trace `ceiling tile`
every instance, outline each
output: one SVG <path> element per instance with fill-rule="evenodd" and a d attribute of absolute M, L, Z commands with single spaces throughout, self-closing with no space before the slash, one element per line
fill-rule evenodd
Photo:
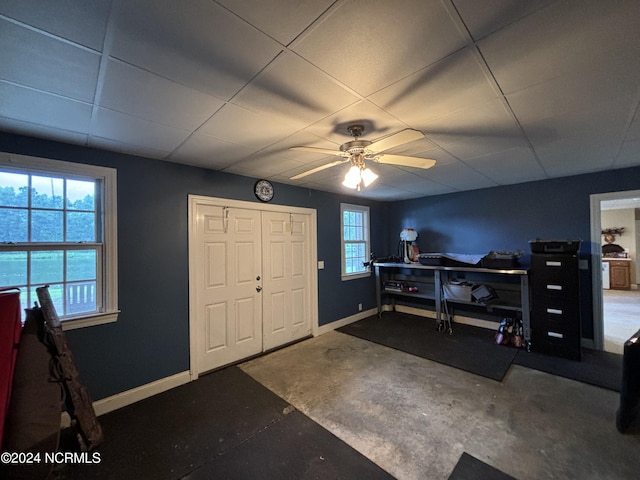
<path fill-rule="evenodd" d="M 190 133 L 189 131 L 171 127 L 100 107 L 95 115 L 95 119 L 91 134 L 100 137 L 115 140 L 121 143 L 143 147 L 150 147 L 167 155 L 181 144 Z"/>
<path fill-rule="evenodd" d="M 262 155 L 258 154 L 235 163 L 225 169 L 226 172 L 235 173 L 251 176 L 260 172 L 261 176 L 265 176 L 269 177 L 274 175 L 278 175 L 295 168 L 301 165 L 297 161 L 272 154 Z"/>
<path fill-rule="evenodd" d="M 21 135 L 32 136 L 35 134 L 40 138 L 79 145 L 86 145 L 88 137 L 86 133 L 82 133 L 71 131 L 58 127 L 48 126 L 21 121 L 14 118 L 0 117 L 0 130 Z"/>
<path fill-rule="evenodd" d="M 616 81 L 626 78 L 638 78 L 639 66 L 637 60 L 640 56 L 640 2 L 603 2 L 599 0 L 584 0 L 579 2 L 559 1 L 491 35 L 479 43 L 480 49 L 496 80 L 506 95 L 536 84 L 558 77 L 577 79 L 584 76 L 589 77 L 597 71 L 605 73 L 615 72 Z"/>
<path fill-rule="evenodd" d="M 441 2 L 437 0 L 396 0 L 392 2 L 386 0 L 344 1 L 322 21 L 304 34 L 291 48 L 322 69 L 360 94 L 366 96 L 464 47 L 465 41 Z"/>
<path fill-rule="evenodd" d="M 628 167 L 633 166 L 640 166 L 640 139 L 633 139 L 635 140 L 630 140 L 623 143 L 620 151 L 618 156 L 612 165 L 616 168 Z"/>
<path fill-rule="evenodd" d="M 340 145 L 353 139 L 348 130 L 349 125 L 364 125 L 363 140 L 374 140 L 407 128 L 402 122 L 381 108 L 365 100 L 360 100 L 309 126 L 306 131 L 327 139 Z"/>
<path fill-rule="evenodd" d="M 372 95 L 369 99 L 395 116 L 412 125 L 421 125 L 430 123 L 439 118 L 497 98 L 497 93 L 493 88 L 476 56 L 471 49 L 467 48 L 449 56 L 428 67 L 409 76 Z"/>
<path fill-rule="evenodd" d="M 551 3 L 557 0 L 530 0 L 524 1 L 502 0 L 483 0 L 480 2 L 477 0 L 452 0 L 465 25 L 474 39 L 477 40 L 506 26 Z"/>
<path fill-rule="evenodd" d="M 0 79 L 6 80 L 37 89 L 85 101 L 93 101 L 98 74 L 100 59 L 98 54 L 12 23 L 0 18 L 0 50 L 3 55 L 0 64 Z"/>
<path fill-rule="evenodd" d="M 157 149 L 152 145 L 136 145 L 125 143 L 116 140 L 95 136 L 91 136 L 88 141 L 88 146 L 94 148 L 134 155 L 151 158 L 159 159 L 165 157 L 168 152 Z"/>
<path fill-rule="evenodd" d="M 52 34 L 91 48 L 98 51 L 102 50 L 112 0 L 71 1 L 67 0 L 53 2 L 37 0 L 3 0 L 0 4 L 0 14 L 4 15 Z"/>
<path fill-rule="evenodd" d="M 225 168 L 234 163 L 250 156 L 256 150 L 245 146 L 223 141 L 204 134 L 196 133 L 192 135 L 169 156 L 167 160 L 219 170 Z"/>
<path fill-rule="evenodd" d="M 511 149 L 464 160 L 466 164 L 498 184 L 512 184 L 545 179 L 547 177 L 537 160 L 529 149 L 521 148 L 517 149 Z"/>
<path fill-rule="evenodd" d="M 607 169 L 613 164 L 618 150 L 610 144 L 602 144 L 596 138 L 585 136 L 578 137 L 564 137 L 545 144 L 536 146 L 536 152 L 546 172 L 552 177 L 589 173 Z"/>
<path fill-rule="evenodd" d="M 256 27 L 284 45 L 288 45 L 293 40 L 335 2 L 335 0 L 271 0 L 267 2 L 260 0 L 217 0 L 223 5 Z"/>
<path fill-rule="evenodd" d="M 286 116 L 297 122 L 313 123 L 324 117 L 357 101 L 357 97 L 342 88 L 320 71 L 294 54 L 285 54 L 281 55 L 272 63 L 248 86 L 234 98 L 234 102 L 249 109 Z"/>
<path fill-rule="evenodd" d="M 461 159 L 509 149 L 526 146 L 526 140 L 522 131 L 500 100 L 496 100 L 442 117 L 432 121 L 422 129 L 425 133 L 428 139 L 451 154 Z"/>
<path fill-rule="evenodd" d="M 119 2 L 115 15 L 114 37 L 111 55 L 118 58 L 203 92 L 226 100 L 230 98 L 274 58 L 282 48 L 279 44 L 222 7 L 209 0 L 192 0 L 188 2 L 157 2 L 153 0 L 138 0 L 134 2 Z"/>
<path fill-rule="evenodd" d="M 198 132 L 231 142 L 257 148 L 264 148 L 289 135 L 294 131 L 304 128 L 305 124 L 294 121 L 288 117 L 281 116 L 266 112 L 256 112 L 231 103 L 228 103 L 201 127 Z"/>
<path fill-rule="evenodd" d="M 0 81 L 0 116 L 14 119 L 20 121 L 42 126 L 83 133 L 87 134 L 92 111 L 91 106 L 85 103 L 23 87 Z"/>
<path fill-rule="evenodd" d="M 223 101 L 149 72 L 110 58 L 107 65 L 102 92 L 100 99 L 100 105 L 126 114 L 143 118 L 155 122 L 184 129 L 196 129 L 223 105 Z"/>
<path fill-rule="evenodd" d="M 437 165 L 427 171 L 424 176 L 432 181 L 461 191 L 492 187 L 498 184 L 485 176 L 461 162 L 456 163 L 450 163 L 442 165 Z"/>

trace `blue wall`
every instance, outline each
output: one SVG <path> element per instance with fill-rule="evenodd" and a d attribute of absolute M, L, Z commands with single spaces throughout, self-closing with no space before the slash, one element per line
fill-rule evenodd
<path fill-rule="evenodd" d="M 188 193 L 256 202 L 253 192 L 254 179 L 155 160 L 0 133 L 0 151 L 113 167 L 118 169 L 119 306 L 123 310 L 117 323 L 69 331 L 67 335 L 82 376 L 94 399 L 99 399 L 187 370 L 189 366 L 188 303 Z M 419 231 L 418 245 L 423 252 L 485 253 L 491 250 L 529 250 L 528 240 L 535 238 L 582 238 L 586 241 L 580 254 L 586 259 L 591 252 L 589 194 L 640 189 L 640 167 L 621 170 L 389 203 L 367 201 L 353 196 L 344 196 L 277 184 L 273 203 L 317 209 L 318 226 L 318 260 L 325 260 L 325 269 L 318 272 L 319 324 L 324 325 L 356 313 L 358 303 L 363 303 L 364 310 L 375 307 L 375 291 L 373 278 L 341 282 L 340 275 L 339 211 L 341 201 L 371 206 L 372 249 L 378 256 L 395 255 L 401 227 L 413 227 Z M 592 336 L 591 291 L 591 271 L 584 271 L 581 276 L 583 297 L 583 336 Z"/>
<path fill-rule="evenodd" d="M 252 192 L 255 179 L 155 160 L 0 133 L 0 151 L 112 167 L 118 170 L 118 243 L 119 305 L 121 312 L 117 323 L 69 331 L 67 335 L 80 371 L 94 399 L 100 399 L 189 369 L 188 250 L 188 194 L 194 194 L 257 202 Z M 319 324 L 324 325 L 358 312 L 358 302 L 367 310 L 376 306 L 373 278 L 360 279 L 344 282 L 340 281 L 340 202 L 368 205 L 371 209 L 373 250 L 385 250 L 388 204 L 279 184 L 272 203 L 317 209 L 318 227 L 318 260 L 325 260 L 325 269 L 318 271 Z"/>
<path fill-rule="evenodd" d="M 417 229 L 419 236 L 417 242 L 421 252 L 443 252 L 485 254 L 492 250 L 525 251 L 521 263 L 527 267 L 530 261 L 528 241 L 536 238 L 549 239 L 582 239 L 580 258 L 588 260 L 589 270 L 580 271 L 581 299 L 582 335 L 586 338 L 593 338 L 591 252 L 600 248 L 600 243 L 592 245 L 590 241 L 590 194 L 640 189 L 640 166 L 591 174 L 470 191 L 391 203 L 389 218 L 389 244 L 397 244 L 400 230 L 405 227 Z"/>

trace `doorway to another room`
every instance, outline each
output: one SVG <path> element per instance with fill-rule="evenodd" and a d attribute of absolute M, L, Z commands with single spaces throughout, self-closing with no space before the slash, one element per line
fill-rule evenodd
<path fill-rule="evenodd" d="M 614 353 L 622 354 L 624 342 L 640 329 L 640 272 L 638 258 L 640 250 L 640 191 L 629 191 L 591 195 L 591 238 L 593 249 L 593 280 L 595 347 Z"/>

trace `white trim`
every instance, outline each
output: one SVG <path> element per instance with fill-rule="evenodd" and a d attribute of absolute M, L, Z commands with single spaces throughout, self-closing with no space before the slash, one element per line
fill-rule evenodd
<path fill-rule="evenodd" d="M 105 293 L 102 304 L 104 311 L 84 317 L 77 317 L 63 321 L 64 328 L 68 330 L 117 321 L 119 312 L 118 305 L 118 259 L 117 246 L 118 242 L 117 231 L 117 170 L 112 168 L 58 160 L 0 152 L 0 165 L 14 169 L 26 169 L 33 172 L 52 173 L 59 173 L 67 177 L 74 176 L 85 178 L 89 177 L 102 181 L 102 209 L 104 233 L 103 256 L 104 272 L 97 271 L 97 275 L 101 276 L 101 284 Z"/>
<path fill-rule="evenodd" d="M 364 214 L 365 225 L 363 227 L 365 238 L 364 242 L 366 251 L 365 252 L 365 257 L 368 261 L 371 249 L 370 244 L 370 207 L 368 206 L 345 203 L 340 203 L 340 234 L 341 256 L 341 281 L 347 281 L 362 278 L 371 277 L 371 270 L 367 269 L 365 271 L 349 274 L 345 272 L 346 263 L 345 252 L 344 227 L 344 212 L 345 210 L 349 211 L 360 212 Z"/>
<path fill-rule="evenodd" d="M 603 305 L 602 282 L 602 254 L 601 247 L 602 243 L 601 206 L 601 201 L 623 199 L 640 196 L 640 190 L 613 192 L 590 195 L 590 219 L 591 227 L 590 231 L 591 251 L 592 285 L 593 330 L 594 330 L 593 348 L 597 350 L 604 350 L 604 322 Z M 585 339 L 583 339 L 583 346 L 585 343 Z"/>
<path fill-rule="evenodd" d="M 100 400 L 94 402 L 93 405 L 97 416 L 102 415 L 153 396 L 190 382 L 190 376 L 188 370 L 180 373 L 154 381 Z"/>
<path fill-rule="evenodd" d="M 174 388 L 185 384 L 190 381 L 190 376 L 188 370 L 175 375 L 163 378 L 158 380 L 112 396 L 93 402 L 93 406 L 96 416 L 103 415 Z M 62 412 L 61 417 L 61 427 L 65 428 L 71 426 L 71 420 L 68 412 Z"/>
<path fill-rule="evenodd" d="M 339 320 L 320 326 L 317 331 L 314 335 L 314 337 L 322 335 L 355 322 L 371 316 L 377 314 L 377 310 L 376 308 L 365 311 L 359 312 L 351 316 L 343 318 Z"/>
<path fill-rule="evenodd" d="M 222 206 L 252 210 L 309 215 L 310 221 L 309 229 L 311 274 L 310 279 L 310 309 L 311 335 L 318 336 L 318 298 L 317 247 L 317 210 L 310 208 L 260 203 L 189 194 L 188 199 L 189 290 L 189 320 L 190 372 L 191 380 L 198 379 L 198 372 L 197 363 L 199 358 L 196 339 L 199 334 L 196 330 L 196 323 L 195 314 L 197 307 L 197 300 L 194 292 L 196 265 L 202 260 L 197 257 L 197 221 L 195 217 L 198 205 L 217 206 Z"/>
<path fill-rule="evenodd" d="M 340 319 L 325 325 L 319 327 L 317 336 L 324 334 L 363 319 L 377 314 L 376 308 L 361 312 L 354 315 Z M 454 315 L 454 322 L 456 323 L 474 326 L 491 330 L 497 330 L 500 323 L 471 317 L 467 317 L 459 315 Z M 396 305 L 395 310 L 402 313 L 410 314 L 427 318 L 436 319 L 436 312 L 429 310 L 403 305 Z M 393 311 L 393 307 L 386 304 L 382 306 L 382 311 Z"/>

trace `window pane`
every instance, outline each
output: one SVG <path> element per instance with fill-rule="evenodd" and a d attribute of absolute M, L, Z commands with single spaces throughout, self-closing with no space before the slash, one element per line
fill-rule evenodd
<path fill-rule="evenodd" d="M 40 286 L 57 282 L 61 282 L 64 280 L 63 273 L 63 265 L 64 253 L 59 249 L 54 251 L 37 251 L 31 253 L 31 283 Z"/>
<path fill-rule="evenodd" d="M 48 177 L 32 176 L 32 208 L 48 208 L 63 209 L 63 185 L 64 181 L 60 178 Z"/>
<path fill-rule="evenodd" d="M 0 287 L 26 285 L 27 283 L 27 252 L 0 252 Z"/>
<path fill-rule="evenodd" d="M 55 308 L 56 312 L 60 317 L 67 313 L 64 310 L 64 289 L 62 284 L 50 284 L 48 289 L 50 296 Z M 34 302 L 38 302 L 38 297 L 35 289 L 40 287 L 43 285 L 34 285 L 30 290 L 30 303 L 32 306 Z"/>
<path fill-rule="evenodd" d="M 67 285 L 67 294 L 66 301 L 67 309 L 66 314 L 74 314 L 84 312 L 96 311 L 96 282 L 83 282 L 81 283 L 73 283 Z"/>
<path fill-rule="evenodd" d="M 26 209 L 0 208 L 0 242 L 28 242 L 28 212 Z"/>
<path fill-rule="evenodd" d="M 96 250 L 78 250 L 76 251 L 67 251 L 67 281 L 90 280 L 94 280 L 96 277 Z"/>
<path fill-rule="evenodd" d="M 5 206 L 28 207 L 28 198 L 27 194 L 28 190 L 28 175 L 5 172 L 0 172 L 0 206 Z"/>
<path fill-rule="evenodd" d="M 32 242 L 63 242 L 63 211 L 32 210 L 31 228 L 32 232 Z"/>
<path fill-rule="evenodd" d="M 95 214 L 91 212 L 67 212 L 67 222 L 66 226 L 67 230 L 66 235 L 66 241 L 71 242 L 95 242 Z"/>
<path fill-rule="evenodd" d="M 67 180 L 67 199 L 66 203 L 67 209 L 78 210 L 84 210 L 91 211 L 95 210 L 95 182 L 91 181 Z"/>

